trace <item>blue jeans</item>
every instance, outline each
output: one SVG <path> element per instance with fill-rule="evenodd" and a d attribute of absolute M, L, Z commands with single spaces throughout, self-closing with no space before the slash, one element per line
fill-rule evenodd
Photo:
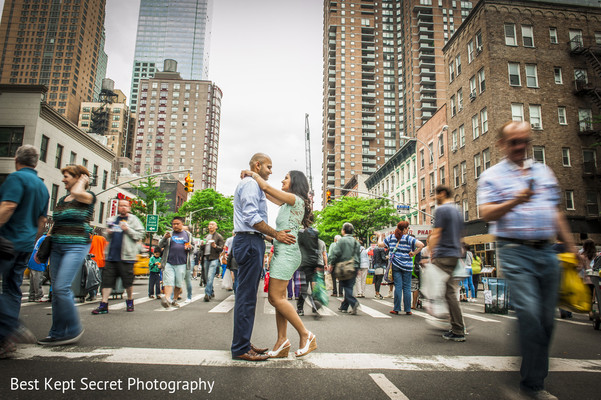
<path fill-rule="evenodd" d="M 466 268 L 466 272 L 468 272 L 469 276 L 464 279 L 462 283 L 466 291 L 466 296 L 470 297 L 469 296 L 469 292 L 470 290 L 472 294 L 471 298 L 475 298 L 476 297 L 476 293 L 475 288 L 473 281 L 473 276 L 472 269 L 470 268 Z"/>
<path fill-rule="evenodd" d="M 81 324 L 78 312 L 74 304 L 74 295 L 71 288 L 74 279 L 77 273 L 82 267 L 85 257 L 89 252 L 90 244 L 75 244 L 53 243 L 50 258 L 50 271 L 52 283 L 52 326 L 49 332 L 49 336 L 60 339 L 73 337 L 78 335 L 82 330 Z"/>
<path fill-rule="evenodd" d="M 11 258 L 0 259 L 0 272 L 2 275 L 2 294 L 0 294 L 0 342 L 7 336 L 11 334 L 19 325 L 19 318 L 22 296 L 21 287 L 24 272 L 27 267 L 31 252 L 14 252 Z"/>
<path fill-rule="evenodd" d="M 412 271 L 405 271 L 395 267 L 393 267 L 393 277 L 395 290 L 394 293 L 394 311 L 401 312 L 401 295 L 403 298 L 403 303 L 405 312 L 411 312 L 411 279 Z"/>
<path fill-rule="evenodd" d="M 233 291 L 235 295 L 236 293 L 236 292 L 238 284 L 238 270 L 236 269 L 237 270 L 233 270 L 234 277 L 233 284 Z"/>
<path fill-rule="evenodd" d="M 214 292 L 213 283 L 214 285 L 214 280 L 217 270 L 220 265 L 219 258 L 214 260 L 205 260 L 205 268 L 207 271 L 207 281 L 205 290 L 205 294 L 211 296 Z"/>
<path fill-rule="evenodd" d="M 550 245 L 540 249 L 514 243 L 499 241 L 497 245 L 497 250 L 503 273 L 511 291 L 511 302 L 515 309 L 518 320 L 520 349 L 522 354 L 521 375 L 521 386 L 527 389 L 535 391 L 544 389 L 544 380 L 548 374 L 549 356 L 549 349 L 554 326 L 554 316 L 558 298 L 560 278 L 560 270 L 556 253 L 552 250 Z"/>
<path fill-rule="evenodd" d="M 355 277 L 345 280 L 339 282 L 344 293 L 344 299 L 341 305 L 340 310 L 348 310 L 348 307 L 354 307 L 358 301 L 353 295 L 353 291 L 356 279 Z"/>

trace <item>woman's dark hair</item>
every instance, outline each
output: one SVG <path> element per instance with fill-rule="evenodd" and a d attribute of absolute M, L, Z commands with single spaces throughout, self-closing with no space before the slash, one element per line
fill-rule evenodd
<path fill-rule="evenodd" d="M 409 222 L 407 221 L 400 221 L 397 225 L 397 227 L 394 233 L 395 236 L 397 240 L 400 240 L 402 236 L 402 231 L 409 227 Z"/>
<path fill-rule="evenodd" d="M 309 218 L 310 215 L 312 215 L 312 208 L 311 203 L 309 199 L 309 184 L 304 172 L 293 170 L 288 172 L 290 179 L 289 192 L 296 195 L 300 197 L 304 200 L 305 204 L 305 211 L 302 222 L 302 225 L 306 228 L 310 226 L 312 222 Z"/>
<path fill-rule="evenodd" d="M 583 243 L 583 253 L 589 260 L 593 260 L 595 258 L 596 254 L 596 247 L 594 241 L 591 239 L 586 239 Z"/>

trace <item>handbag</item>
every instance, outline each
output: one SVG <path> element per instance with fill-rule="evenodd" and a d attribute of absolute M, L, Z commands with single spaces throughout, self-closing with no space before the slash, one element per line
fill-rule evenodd
<path fill-rule="evenodd" d="M 465 262 L 463 258 L 459 258 L 456 265 L 452 275 L 454 279 L 463 279 L 469 276 L 469 275 L 466 270 L 466 266 Z"/>
<path fill-rule="evenodd" d="M 384 268 L 382 267 L 377 267 L 379 268 L 375 268 L 374 273 L 374 275 L 383 275 L 384 273 Z"/>
<path fill-rule="evenodd" d="M 264 282 L 264 289 L 263 289 L 265 293 L 267 293 L 269 288 L 269 284 L 270 274 L 268 270 L 265 275 Z"/>
<path fill-rule="evenodd" d="M 566 310 L 579 313 L 585 313 L 591 311 L 591 297 L 588 289 L 581 278 L 578 273 L 578 261 L 575 255 L 570 253 L 561 253 L 558 256 L 562 269 L 562 274 L 559 298 L 559 307 Z"/>
<path fill-rule="evenodd" d="M 386 270 L 384 274 L 384 281 L 387 283 L 394 283 L 393 274 L 392 262 L 397 249 L 399 244 L 400 244 L 400 240 L 398 240 L 396 245 L 393 250 L 388 259 Z"/>

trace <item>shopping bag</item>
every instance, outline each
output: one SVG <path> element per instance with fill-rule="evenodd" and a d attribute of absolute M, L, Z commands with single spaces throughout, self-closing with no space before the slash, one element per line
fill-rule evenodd
<path fill-rule="evenodd" d="M 222 289 L 228 290 L 229 291 L 233 290 L 233 283 L 230 271 L 226 269 L 224 277 L 222 281 Z"/>
<path fill-rule="evenodd" d="M 264 280 L 264 292 L 268 292 L 269 283 L 269 279 L 270 275 L 269 272 L 266 272 Z"/>
<path fill-rule="evenodd" d="M 558 257 L 561 265 L 562 275 L 559 297 L 559 308 L 579 313 L 588 313 L 591 309 L 591 300 L 590 292 L 579 275 L 578 272 L 578 261 L 576 255 L 569 253 L 560 253 Z"/>
<path fill-rule="evenodd" d="M 423 305 L 427 313 L 437 318 L 443 318 L 448 316 L 448 306 L 445 300 L 446 284 L 449 278 L 449 274 L 448 274 L 434 264 L 428 263 L 423 267 L 421 272 L 420 289 L 425 298 Z"/>
<path fill-rule="evenodd" d="M 393 271 L 392 262 L 388 262 L 384 275 L 384 277 L 383 279 L 385 283 L 389 284 L 394 282 L 393 277 Z"/>
<path fill-rule="evenodd" d="M 465 262 L 463 258 L 459 258 L 456 265 L 455 269 L 453 272 L 453 278 L 458 279 L 463 279 L 469 276 L 469 274 L 467 271 Z"/>
<path fill-rule="evenodd" d="M 373 273 L 368 273 L 366 277 L 366 284 L 369 285 L 373 284 L 373 277 L 374 277 Z"/>
<path fill-rule="evenodd" d="M 332 277 L 330 273 L 324 275 L 324 277 L 326 290 L 333 290 L 333 286 Z"/>
<path fill-rule="evenodd" d="M 324 276 L 324 272 L 319 271 L 314 274 L 314 284 L 312 290 L 312 297 L 326 307 L 329 303 L 329 298 L 325 283 Z"/>

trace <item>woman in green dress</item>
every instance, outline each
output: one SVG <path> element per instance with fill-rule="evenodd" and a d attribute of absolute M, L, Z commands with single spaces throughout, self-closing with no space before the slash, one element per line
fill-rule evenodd
<path fill-rule="evenodd" d="M 317 348 L 316 337 L 306 329 L 301 319 L 292 305 L 286 298 L 286 289 L 288 282 L 300 265 L 301 255 L 298 243 L 288 245 L 274 240 L 274 253 L 270 266 L 270 277 L 268 293 L 268 299 L 270 303 L 276 309 L 277 340 L 272 350 L 267 353 L 272 358 L 280 358 L 287 357 L 290 347 L 290 342 L 287 337 L 287 324 L 289 321 L 297 331 L 300 337 L 299 348 L 294 354 L 298 357 L 304 356 Z M 309 186 L 306 176 L 301 171 L 290 171 L 283 180 L 281 191 L 271 186 L 257 174 L 250 171 L 243 171 L 242 176 L 252 176 L 264 192 L 268 200 L 280 206 L 276 222 L 276 230 L 289 230 L 289 233 L 297 237 L 300 229 L 308 226 L 309 217 L 311 213 L 311 205 L 308 198 Z"/>

